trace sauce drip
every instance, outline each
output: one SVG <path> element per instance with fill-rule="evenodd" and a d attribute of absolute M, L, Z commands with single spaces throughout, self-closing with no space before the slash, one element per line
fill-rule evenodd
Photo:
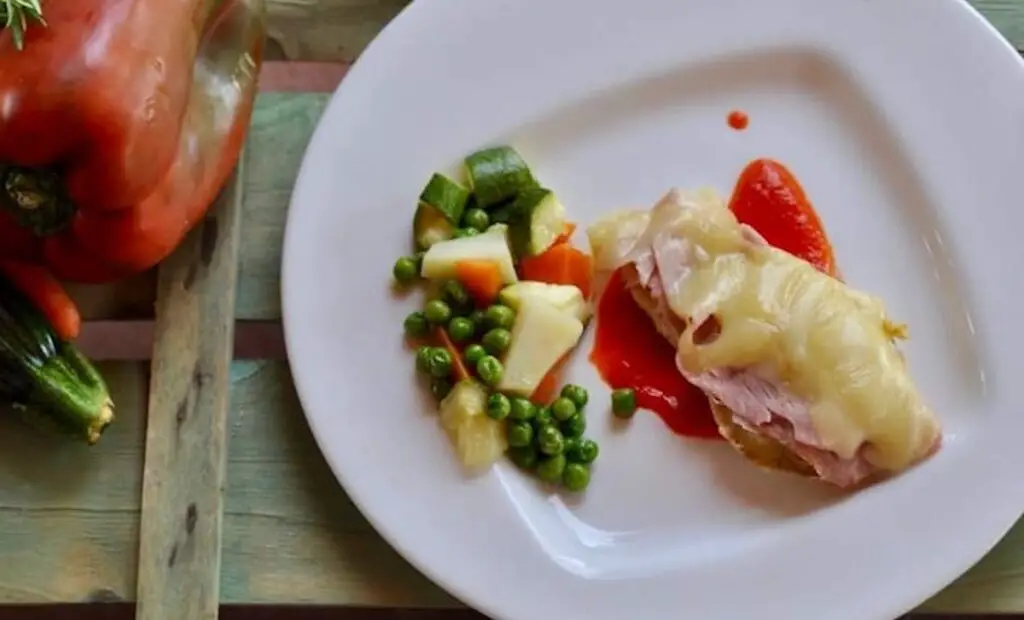
<path fill-rule="evenodd" d="M 620 272 L 616 271 L 603 291 L 597 307 L 595 343 L 590 358 L 605 382 L 613 389 L 630 388 L 636 392 L 638 406 L 654 412 L 678 435 L 700 438 L 720 438 L 706 398 L 702 392 L 685 380 L 675 367 L 675 348 L 657 331 L 648 315 L 640 308 L 626 288 Z M 826 273 L 837 275 L 834 255 L 820 220 L 795 176 L 780 163 L 769 159 L 759 159 L 749 163 L 740 175 L 729 204 L 739 221 L 755 229 L 771 244 L 809 262 Z"/>
<path fill-rule="evenodd" d="M 685 380 L 675 367 L 675 348 L 655 328 L 650 318 L 636 303 L 626 288 L 620 271 L 616 271 L 611 277 L 598 303 L 595 343 L 590 358 L 605 382 L 614 388 L 630 388 L 635 389 L 638 407 L 656 412 L 675 433 L 691 437 L 720 438 L 704 393 Z"/>
<path fill-rule="evenodd" d="M 734 110 L 728 115 L 727 120 L 729 126 L 733 129 L 739 131 L 745 130 L 749 124 L 749 116 L 744 112 L 740 110 Z"/>

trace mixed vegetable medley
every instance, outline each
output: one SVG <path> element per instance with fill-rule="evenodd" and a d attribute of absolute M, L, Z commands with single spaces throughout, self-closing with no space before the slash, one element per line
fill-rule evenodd
<path fill-rule="evenodd" d="M 413 223 L 414 254 L 397 259 L 392 270 L 400 287 L 423 283 L 427 292 L 422 308 L 405 317 L 404 333 L 415 349 L 416 366 L 439 402 L 439 419 L 464 466 L 471 468 L 487 467 L 504 455 L 542 481 L 578 493 L 589 485 L 592 465 L 600 452 L 597 443 L 586 436 L 588 392 L 581 386 L 560 383 L 560 371 L 567 357 L 578 344 L 591 317 L 592 257 L 570 241 L 575 227 L 553 191 L 541 185 L 519 153 L 507 145 L 476 151 L 464 159 L 464 178 L 460 180 L 435 172 L 421 192 Z"/>

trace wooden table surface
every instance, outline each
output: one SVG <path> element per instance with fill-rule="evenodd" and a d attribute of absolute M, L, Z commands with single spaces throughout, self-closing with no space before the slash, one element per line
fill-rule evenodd
<path fill-rule="evenodd" d="M 287 204 L 303 151 L 331 90 L 348 64 L 404 5 L 404 0 L 270 0 L 271 57 L 288 63 L 271 63 L 265 68 L 264 90 L 258 101 L 244 164 L 240 258 L 236 307 L 236 359 L 231 368 L 227 483 L 223 525 L 220 597 L 224 603 L 261 603 L 428 608 L 460 605 L 408 565 L 370 527 L 337 484 L 315 446 L 294 393 L 281 341 L 278 282 L 281 241 Z M 143 466 L 155 278 L 149 274 L 110 287 L 73 289 L 87 319 L 82 346 L 101 362 L 118 404 L 119 419 L 99 445 L 89 448 L 42 436 L 4 418 L 0 420 L 0 545 L 0 603 L 32 603 L 134 600 L 137 589 Z M 1024 525 L 1018 525 L 985 560 L 924 606 L 923 610 L 945 612 L 1024 612 Z M 1017 48 L 1024 49 L 1024 0 L 975 0 L 976 5 Z"/>

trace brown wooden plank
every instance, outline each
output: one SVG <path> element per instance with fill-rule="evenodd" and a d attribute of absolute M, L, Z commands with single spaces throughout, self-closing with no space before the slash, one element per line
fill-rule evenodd
<path fill-rule="evenodd" d="M 468 609 L 446 610 L 426 609 L 356 607 L 340 608 L 331 606 L 239 605 L 222 606 L 221 615 L 222 620 L 488 620 L 482 614 Z M 23 620 L 126 620 L 132 617 L 133 605 L 125 603 L 112 604 L 35 606 L 13 606 L 6 609 L 12 618 Z M 904 620 L 1023 620 L 1024 616 L 1016 614 L 1006 615 L 971 614 L 965 615 L 933 614 L 912 614 L 904 617 Z"/>
<path fill-rule="evenodd" d="M 84 353 L 93 361 L 146 361 L 152 357 L 155 323 L 151 320 L 131 321 L 94 321 L 83 324 L 81 335 L 77 342 Z M 239 360 L 262 359 L 284 359 L 286 354 L 281 325 L 276 321 L 236 321 L 233 347 L 234 358 Z"/>
<path fill-rule="evenodd" d="M 297 93 L 324 93 L 333 92 L 349 69 L 349 63 L 324 62 L 276 61 L 270 61 L 263 65 L 260 77 L 260 91 L 278 93 L 286 92 Z"/>
<path fill-rule="evenodd" d="M 357 58 L 369 43 L 392 18 L 408 4 L 408 0 L 268 0 L 268 34 L 271 42 L 270 57 L 292 60 L 304 60 L 350 62 Z"/>
<path fill-rule="evenodd" d="M 136 618 L 143 620 L 212 619 L 217 617 L 219 600 L 222 508 L 227 456 L 227 428 L 243 174 L 239 169 L 216 206 L 160 269 L 143 481 Z"/>

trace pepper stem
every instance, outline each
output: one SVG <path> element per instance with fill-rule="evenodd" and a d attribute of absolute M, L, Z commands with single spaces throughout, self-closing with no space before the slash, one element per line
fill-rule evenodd
<path fill-rule="evenodd" d="M 59 175 L 53 171 L 45 168 L 33 168 L 0 164 L 0 207 L 11 213 L 21 226 L 31 229 L 36 235 L 47 236 L 60 232 L 69 224 L 77 209 L 67 195 Z"/>

